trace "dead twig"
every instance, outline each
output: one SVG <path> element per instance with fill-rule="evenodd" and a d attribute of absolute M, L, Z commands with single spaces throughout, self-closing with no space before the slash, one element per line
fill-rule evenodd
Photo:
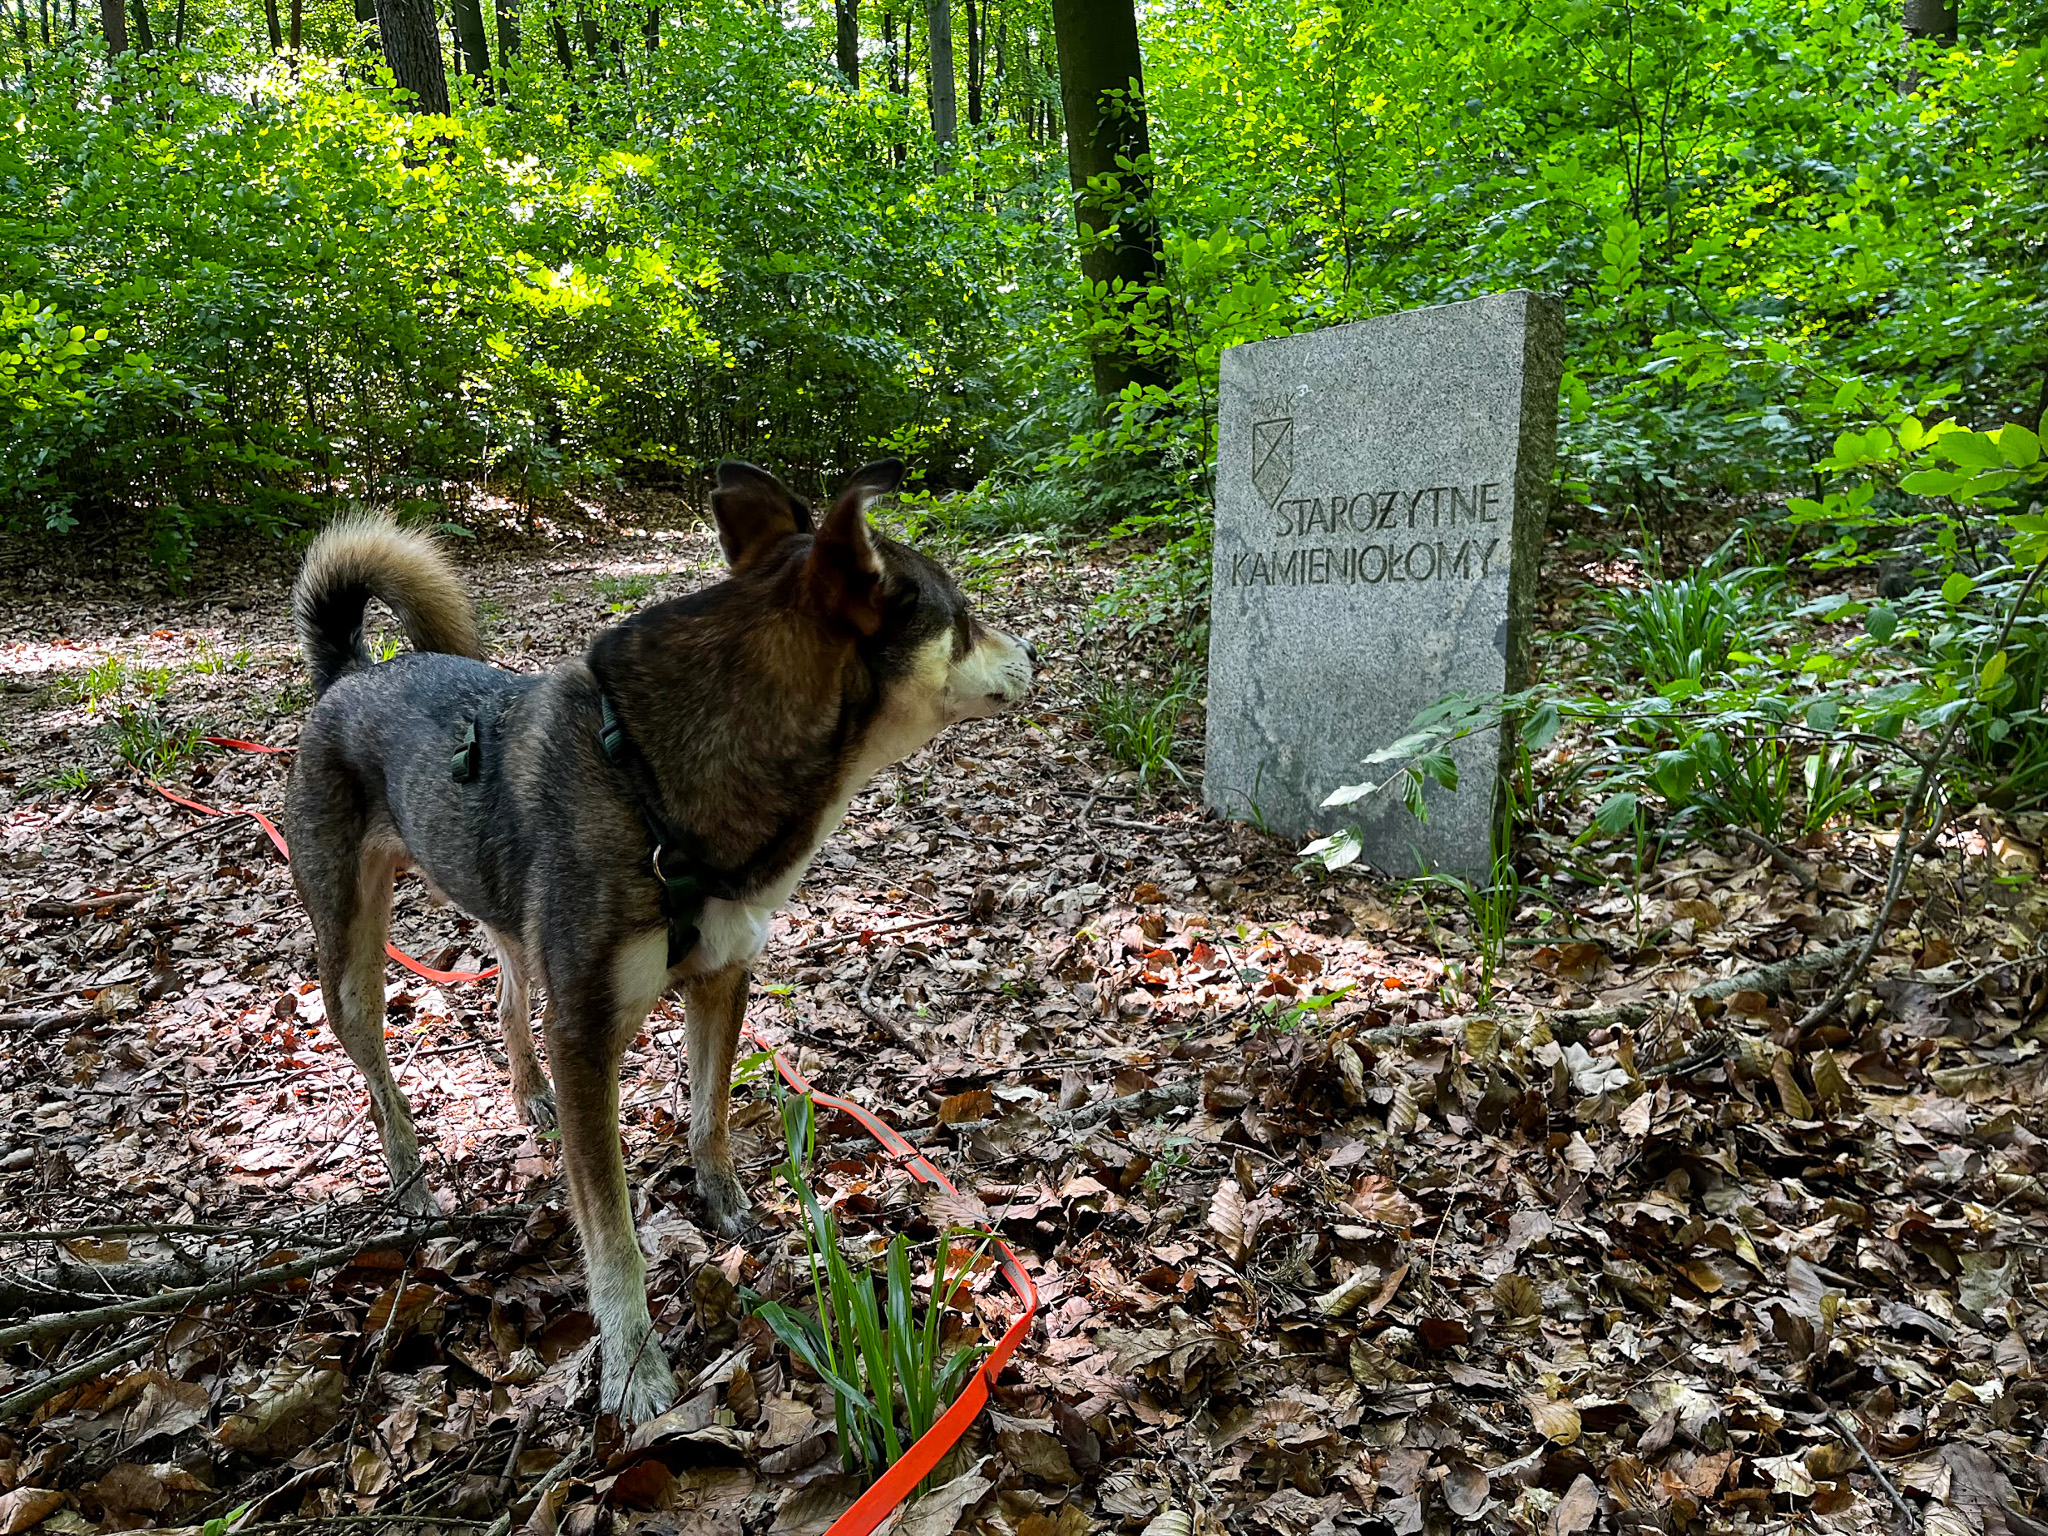
<path fill-rule="evenodd" d="M 1907 1504 L 1897 1488 L 1875 1460 L 1853 1423 L 1836 1406 L 1824 1404 L 1830 1421 L 1848 1440 L 1907 1525 L 1908 1530 L 1916 1533 L 1923 1532 L 1925 1527 L 1917 1511 Z"/>
<path fill-rule="evenodd" d="M 909 1027 L 894 1018 L 873 1001 L 870 995 L 870 987 L 891 957 L 876 960 L 868 970 L 859 988 L 857 1001 L 860 1012 L 893 1040 L 924 1060 L 930 1060 L 929 1048 L 913 1034 Z"/>
<path fill-rule="evenodd" d="M 1802 1032 L 1828 1022 L 1839 1012 L 1862 979 L 1889 926 L 1891 914 L 1899 901 L 1911 864 L 1924 845 L 1913 836 L 1937 776 L 1969 713 L 1958 707 L 1951 714 L 1932 752 L 1921 758 L 1921 769 L 1902 813 L 1890 858 L 1884 896 L 1868 933 L 1849 968 L 1831 992 L 1797 1021 Z M 2007 613 L 1989 654 L 2002 653 L 2031 594 L 2048 570 L 2048 555 L 2034 566 Z M 1946 819 L 1945 811 L 1936 816 L 1936 831 Z"/>
<path fill-rule="evenodd" d="M 805 957 L 842 944 L 864 940 L 875 940 L 954 922 L 968 921 L 964 914 L 955 913 L 930 917 L 881 929 L 844 932 L 810 942 L 786 953 L 784 958 L 793 959 Z"/>
<path fill-rule="evenodd" d="M 557 1484 L 566 1478 L 576 1463 L 589 1452 L 594 1443 L 592 1433 L 588 1430 L 540 1481 L 528 1496 L 536 1500 L 543 1498 Z M 507 1536 L 511 1529 L 512 1515 L 508 1509 L 488 1526 L 486 1536 Z"/>
<path fill-rule="evenodd" d="M 131 867 L 151 859 L 170 848 L 237 822 L 250 819 L 247 811 L 236 811 L 205 819 L 180 833 L 164 839 L 137 853 L 128 857 L 127 862 Z"/>
<path fill-rule="evenodd" d="M 1723 828 L 1738 838 L 1765 853 L 1781 868 L 1791 875 L 1805 889 L 1812 890 L 1818 887 L 1818 871 L 1814 865 L 1800 858 L 1784 845 L 1738 824 Z"/>

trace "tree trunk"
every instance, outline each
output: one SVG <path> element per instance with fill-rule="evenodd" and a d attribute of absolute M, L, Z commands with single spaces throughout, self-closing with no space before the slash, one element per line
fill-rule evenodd
<path fill-rule="evenodd" d="M 490 61 L 487 37 L 480 0 L 453 0 L 452 13 L 461 64 L 465 72 L 481 80 L 489 77 Z"/>
<path fill-rule="evenodd" d="M 133 0 L 134 7 L 135 33 L 136 46 L 139 53 L 146 53 L 153 50 L 154 40 L 145 0 Z"/>
<path fill-rule="evenodd" d="M 647 4 L 643 22 L 643 39 L 645 48 L 651 51 L 658 50 L 660 46 L 660 13 L 658 4 Z"/>
<path fill-rule="evenodd" d="M 269 45 L 273 55 L 279 52 L 283 45 L 282 31 L 277 0 L 263 0 L 263 8 Z"/>
<path fill-rule="evenodd" d="M 942 147 L 950 148 L 957 139 L 957 98 L 954 66 L 951 0 L 926 0 L 928 35 L 928 77 L 930 112 L 934 133 Z"/>
<path fill-rule="evenodd" d="M 41 35 L 44 48 L 49 49 L 52 45 L 52 28 L 50 0 L 40 0 L 39 6 Z"/>
<path fill-rule="evenodd" d="M 897 18 L 892 8 L 884 13 L 884 34 L 888 88 L 897 94 L 907 94 L 907 63 L 899 69 L 901 61 L 897 35 Z M 892 154 L 893 162 L 901 166 L 907 158 L 907 146 L 900 142 L 894 145 Z"/>
<path fill-rule="evenodd" d="M 1150 188 L 1142 172 L 1119 170 L 1118 158 L 1141 163 L 1150 157 L 1134 0 L 1051 0 L 1070 170 L 1081 242 L 1080 271 L 1091 292 L 1107 286 L 1111 309 L 1128 317 L 1134 303 L 1123 293 L 1153 283 L 1160 269 L 1159 231 L 1149 207 Z M 1127 337 L 1097 340 L 1093 363 L 1097 393 L 1105 399 L 1118 395 L 1129 383 L 1164 384 L 1169 380 L 1156 363 L 1137 354 Z"/>
<path fill-rule="evenodd" d="M 1935 41 L 1955 41 L 1958 36 L 1958 11 L 1956 0 L 1903 0 L 1902 12 L 1903 30 L 1908 38 Z"/>
<path fill-rule="evenodd" d="M 978 127 L 982 124 L 984 111 L 983 82 L 985 67 L 985 42 L 980 9 L 975 0 L 965 0 L 965 17 L 967 25 L 967 60 L 968 116 L 971 125 Z"/>
<path fill-rule="evenodd" d="M 173 52 L 183 52 L 186 31 L 187 0 L 178 0 L 174 19 Z M 293 0 L 295 17 L 299 0 Z"/>
<path fill-rule="evenodd" d="M 101 14 L 103 31 L 110 56 L 125 52 L 128 46 L 125 7 L 124 0 L 101 0 Z"/>
<path fill-rule="evenodd" d="M 511 70 L 518 56 L 520 45 L 517 0 L 495 0 L 494 6 L 500 69 Z"/>
<path fill-rule="evenodd" d="M 835 0 L 835 16 L 836 28 L 835 51 L 837 66 L 846 82 L 849 92 L 857 93 L 859 89 L 859 53 L 858 0 Z"/>
<path fill-rule="evenodd" d="M 996 18 L 995 50 L 996 66 L 995 70 L 996 98 L 994 112 L 999 121 L 1006 116 L 1014 123 L 1015 117 L 1009 86 L 1006 17 L 999 13 Z"/>
<path fill-rule="evenodd" d="M 383 52 L 398 86 L 415 94 L 414 110 L 427 114 L 446 114 L 450 105 L 434 0 L 375 0 Z"/>
<path fill-rule="evenodd" d="M 593 66 L 601 72 L 603 66 L 602 53 L 602 36 L 595 18 L 586 11 L 579 11 L 578 17 L 579 31 L 585 54 Z"/>

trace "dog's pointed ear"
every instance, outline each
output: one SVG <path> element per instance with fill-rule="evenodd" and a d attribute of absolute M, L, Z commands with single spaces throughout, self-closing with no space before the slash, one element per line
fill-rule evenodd
<path fill-rule="evenodd" d="M 787 536 L 812 531 L 810 506 L 790 492 L 774 474 L 744 461 L 728 460 L 719 465 L 717 483 L 711 494 L 711 503 L 723 550 L 731 568 L 738 572 L 768 552 Z"/>
<path fill-rule="evenodd" d="M 805 581 L 812 604 L 827 621 L 863 635 L 874 635 L 881 626 L 884 608 L 884 571 L 864 514 L 868 503 L 894 490 L 903 479 L 904 465 L 897 459 L 873 462 L 855 473 L 837 497 L 817 533 Z"/>

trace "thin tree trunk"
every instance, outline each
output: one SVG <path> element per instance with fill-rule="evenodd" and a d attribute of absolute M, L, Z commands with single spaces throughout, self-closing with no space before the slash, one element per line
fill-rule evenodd
<path fill-rule="evenodd" d="M 453 0 L 452 15 L 461 64 L 465 72 L 480 80 L 488 79 L 490 67 L 488 43 L 480 0 Z"/>
<path fill-rule="evenodd" d="M 888 87 L 894 93 L 907 94 L 907 72 L 899 69 L 900 57 L 897 34 L 897 17 L 891 8 L 884 13 L 884 33 Z M 907 157 L 907 147 L 901 141 L 893 146 L 892 157 L 895 164 L 902 165 Z"/>
<path fill-rule="evenodd" d="M 983 123 L 984 101 L 985 42 L 981 10 L 975 0 L 965 0 L 965 18 L 967 26 L 967 60 L 968 116 L 970 124 L 978 128 Z"/>
<path fill-rule="evenodd" d="M 16 0 L 16 26 L 19 46 L 25 72 L 28 67 L 30 57 L 31 35 L 27 0 Z"/>
<path fill-rule="evenodd" d="M 184 47 L 186 32 L 187 0 L 178 0 L 174 16 L 173 52 L 182 52 Z M 295 7 L 298 0 L 294 0 Z"/>
<path fill-rule="evenodd" d="M 578 18 L 579 30 L 585 54 L 593 66 L 601 72 L 603 66 L 602 51 L 602 36 L 595 18 L 588 11 L 579 11 Z"/>
<path fill-rule="evenodd" d="M 274 55 L 280 51 L 283 43 L 281 26 L 277 0 L 263 0 L 263 8 L 268 39 L 271 51 Z"/>
<path fill-rule="evenodd" d="M 650 3 L 646 8 L 643 23 L 643 39 L 645 48 L 651 51 L 660 49 L 660 13 L 658 5 Z"/>
<path fill-rule="evenodd" d="M 1071 180 L 1081 241 L 1080 272 L 1091 289 L 1108 290 L 1112 308 L 1129 318 L 1136 302 L 1119 296 L 1155 282 L 1161 263 L 1159 230 L 1149 207 L 1150 187 L 1142 172 L 1120 169 L 1118 160 L 1141 163 L 1149 158 L 1149 139 L 1143 101 L 1142 70 L 1134 0 L 1052 0 Z M 1164 384 L 1169 381 L 1156 362 L 1139 354 L 1127 336 L 1097 340 L 1093 361 L 1097 393 L 1107 400 L 1131 383 Z M 1093 181 L 1111 188 L 1107 194 L 1090 186 Z"/>
<path fill-rule="evenodd" d="M 414 110 L 427 114 L 446 114 L 450 105 L 434 0 L 375 0 L 382 48 L 397 85 L 415 96 Z"/>
<path fill-rule="evenodd" d="M 145 0 L 133 0 L 136 44 L 138 52 L 147 53 L 153 50 L 154 41 Z"/>
<path fill-rule="evenodd" d="M 926 0 L 928 47 L 928 79 L 930 112 L 934 133 L 942 148 L 950 148 L 957 139 L 957 100 L 954 62 L 951 0 Z"/>
<path fill-rule="evenodd" d="M 573 78 L 575 72 L 574 57 L 566 27 L 558 15 L 550 15 L 549 22 L 551 37 L 558 61 L 565 76 Z"/>
<path fill-rule="evenodd" d="M 849 92 L 857 93 L 859 89 L 859 53 L 858 0 L 835 0 L 835 19 L 836 27 L 835 52 L 837 65 L 846 82 Z"/>
<path fill-rule="evenodd" d="M 289 0 L 289 19 L 288 46 L 293 53 L 298 53 L 302 49 L 303 33 L 304 0 Z M 181 6 L 181 15 L 184 0 L 180 0 Z"/>
<path fill-rule="evenodd" d="M 1903 0 L 1902 13 L 1903 29 L 1907 37 L 1933 41 L 1955 41 L 1958 35 L 1958 11 L 1956 0 Z"/>
<path fill-rule="evenodd" d="M 510 70 L 518 56 L 520 44 L 518 22 L 517 0 L 494 0 L 494 5 L 500 69 Z"/>
<path fill-rule="evenodd" d="M 50 0 L 40 0 L 39 6 L 41 35 L 44 48 L 49 49 L 52 45 L 52 30 Z"/>
<path fill-rule="evenodd" d="M 999 12 L 996 17 L 995 51 L 996 57 L 994 114 L 999 120 L 1007 116 L 1014 122 L 1008 76 L 1008 59 L 1006 17 Z"/>

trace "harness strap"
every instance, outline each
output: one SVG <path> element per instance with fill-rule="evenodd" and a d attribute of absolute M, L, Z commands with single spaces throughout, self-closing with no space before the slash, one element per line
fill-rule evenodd
<path fill-rule="evenodd" d="M 680 839 L 668 829 L 641 782 L 646 769 L 623 727 L 609 696 L 600 690 L 600 743 L 608 761 L 623 771 L 633 787 L 633 795 L 652 844 L 650 867 L 660 890 L 660 909 L 668 925 L 668 965 L 672 968 L 684 959 L 699 941 L 701 918 L 705 902 L 729 889 L 730 882 L 700 865 L 692 868 Z M 675 873 L 664 867 L 664 856 L 682 867 Z"/>

